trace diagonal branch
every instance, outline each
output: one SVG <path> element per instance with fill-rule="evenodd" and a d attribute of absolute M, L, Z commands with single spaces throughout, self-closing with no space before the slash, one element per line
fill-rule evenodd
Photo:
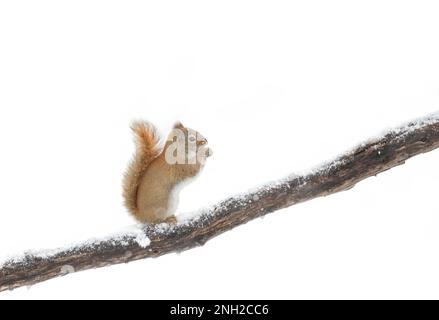
<path fill-rule="evenodd" d="M 168 253 L 183 251 L 202 245 L 212 238 L 237 226 L 277 210 L 312 199 L 349 189 L 362 180 L 402 164 L 408 159 L 416 155 L 427 152 L 439 147 L 439 112 L 428 117 L 411 122 L 399 128 L 390 131 L 380 137 L 371 140 L 340 156 L 332 162 L 325 163 L 308 174 L 288 177 L 273 183 L 269 183 L 245 194 L 231 197 L 207 209 L 203 209 L 197 217 L 172 227 L 165 225 L 152 226 L 148 225 L 103 239 L 91 241 L 66 248 L 43 252 L 30 252 L 9 260 L 0 265 L 0 291 L 34 284 L 69 273 L 142 259 L 161 256 Z"/>

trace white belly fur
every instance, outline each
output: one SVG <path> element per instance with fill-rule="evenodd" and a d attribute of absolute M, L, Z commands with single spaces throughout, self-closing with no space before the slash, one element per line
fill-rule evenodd
<path fill-rule="evenodd" d="M 179 201 L 179 195 L 182 189 L 189 184 L 193 182 L 196 178 L 197 177 L 193 177 L 185 180 L 174 186 L 174 187 L 171 192 L 170 197 L 168 209 L 166 214 L 166 218 L 170 216 L 175 215 L 176 212 L 178 207 Z"/>

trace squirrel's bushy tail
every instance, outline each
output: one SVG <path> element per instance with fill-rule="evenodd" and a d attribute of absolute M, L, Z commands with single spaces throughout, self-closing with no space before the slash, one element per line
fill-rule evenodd
<path fill-rule="evenodd" d="M 137 211 L 137 192 L 143 174 L 152 161 L 160 154 L 160 150 L 159 143 L 160 139 L 154 125 L 148 122 L 140 121 L 132 122 L 131 129 L 133 130 L 135 137 L 136 149 L 135 154 L 125 173 L 123 181 L 123 194 L 125 205 L 132 214 L 136 215 Z"/>

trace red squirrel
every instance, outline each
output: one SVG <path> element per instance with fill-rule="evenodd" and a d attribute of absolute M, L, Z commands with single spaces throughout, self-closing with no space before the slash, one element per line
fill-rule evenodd
<path fill-rule="evenodd" d="M 123 183 L 123 194 L 125 201 L 125 205 L 131 213 L 139 222 L 152 224 L 167 223 L 175 224 L 177 220 L 175 214 L 178 205 L 179 193 L 182 187 L 200 173 L 204 166 L 207 157 L 212 155 L 211 149 L 207 147 L 207 140 L 201 134 L 194 130 L 186 127 L 180 122 L 176 123 L 166 139 L 164 146 L 160 146 L 161 139 L 155 126 L 147 121 L 133 122 L 131 127 L 135 135 L 136 149 L 134 156 L 125 173 Z"/>

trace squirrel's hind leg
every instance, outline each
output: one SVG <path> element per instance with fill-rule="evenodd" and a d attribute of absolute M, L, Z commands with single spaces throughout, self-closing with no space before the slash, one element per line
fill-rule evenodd
<path fill-rule="evenodd" d="M 172 215 L 173 216 L 169 216 L 165 218 L 163 222 L 173 225 L 177 224 L 177 220 L 176 216 Z"/>
<path fill-rule="evenodd" d="M 147 223 L 155 224 L 166 223 L 174 225 L 177 224 L 177 219 L 175 215 L 173 214 L 169 215 L 168 210 L 166 210 L 162 208 L 160 208 L 153 213 L 148 216 Z"/>

